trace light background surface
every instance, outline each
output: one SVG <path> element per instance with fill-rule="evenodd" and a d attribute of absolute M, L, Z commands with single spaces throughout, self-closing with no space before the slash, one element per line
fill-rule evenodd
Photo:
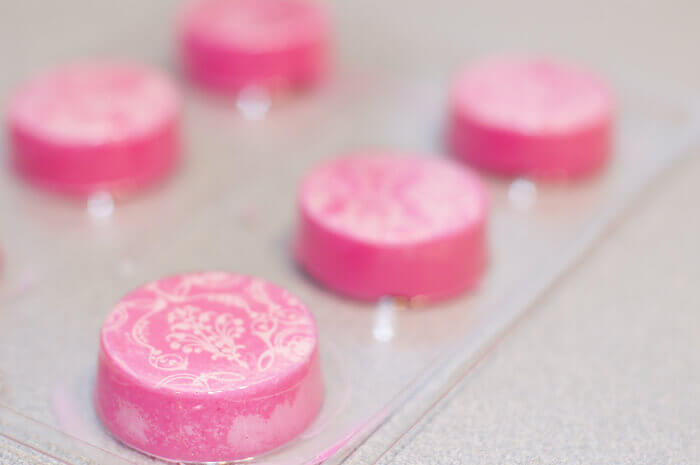
<path fill-rule="evenodd" d="M 657 463 L 700 464 L 700 245 L 700 207 L 700 160 L 695 152 L 647 191 L 582 263 L 539 302 L 533 312 L 519 324 L 459 387 L 415 428 L 408 441 L 402 441 L 381 458 L 382 463 Z M 603 71 L 634 70 L 643 82 L 661 82 L 678 92 L 700 92 L 700 58 L 698 54 L 700 6 L 697 2 L 607 1 L 570 2 L 535 0 L 527 2 L 443 0 L 431 1 L 333 1 L 338 29 L 339 62 L 345 67 L 395 68 L 410 73 L 428 67 L 454 68 L 479 54 L 500 50 L 534 50 L 582 61 Z M 77 1 L 3 0 L 0 4 L 0 103 L 4 102 L 10 89 L 27 75 L 50 64 L 87 55 L 117 54 L 168 63 L 172 52 L 168 26 L 177 2 L 124 0 Z M 372 463 L 382 451 L 392 428 L 406 426 L 389 424 L 350 457 L 349 463 Z M 0 463 L 44 463 L 41 456 L 0 439 Z"/>

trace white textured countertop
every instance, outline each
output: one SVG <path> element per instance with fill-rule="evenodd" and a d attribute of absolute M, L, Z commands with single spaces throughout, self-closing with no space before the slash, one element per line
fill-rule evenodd
<path fill-rule="evenodd" d="M 536 307 L 457 388 L 400 443 L 380 463 L 412 464 L 425 463 L 467 463 L 490 464 L 562 463 L 571 464 L 610 463 L 638 464 L 643 463 L 700 464 L 700 300 L 697 294 L 700 277 L 698 241 L 700 230 L 700 216 L 697 205 L 700 158 L 685 163 L 640 199 L 624 220 L 576 270 L 570 273 L 563 284 L 545 296 Z"/>

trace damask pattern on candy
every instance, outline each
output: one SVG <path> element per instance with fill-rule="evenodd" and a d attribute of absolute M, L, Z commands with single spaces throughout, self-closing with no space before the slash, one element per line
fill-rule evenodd
<path fill-rule="evenodd" d="M 226 389 L 253 385 L 294 367 L 311 356 L 316 344 L 316 331 L 311 315 L 297 299 L 281 289 L 254 278 L 217 272 L 207 272 L 170 277 L 148 284 L 124 298 L 109 316 L 103 327 L 103 343 L 115 349 L 110 351 L 127 372 L 158 387 L 171 387 L 179 389 Z"/>

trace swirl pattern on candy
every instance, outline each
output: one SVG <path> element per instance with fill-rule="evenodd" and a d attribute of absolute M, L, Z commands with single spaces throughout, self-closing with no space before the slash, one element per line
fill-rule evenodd
<path fill-rule="evenodd" d="M 145 285 L 121 300 L 107 318 L 102 328 L 96 401 L 99 416 L 116 437 L 132 447 L 160 458 L 195 462 L 234 460 L 256 455 L 275 448 L 299 434 L 315 417 L 321 405 L 323 393 L 318 356 L 316 327 L 312 316 L 298 299 L 285 291 L 258 279 L 221 272 L 206 272 L 168 277 Z"/>
<path fill-rule="evenodd" d="M 123 62 L 92 62 L 74 64 L 55 69 L 32 80 L 19 89 L 10 102 L 7 121 L 13 153 L 13 164 L 24 177 L 44 187 L 70 194 L 89 194 L 98 190 L 126 190 L 147 185 L 168 173 L 175 165 L 179 151 L 179 136 L 178 131 L 180 104 L 177 91 L 167 77 L 140 65 Z"/>
<path fill-rule="evenodd" d="M 451 296 L 473 286 L 477 283 L 486 261 L 485 232 L 487 205 L 485 192 L 477 178 L 467 170 L 448 161 L 432 157 L 398 156 L 386 152 L 341 158 L 321 165 L 308 174 L 301 187 L 299 198 L 300 221 L 296 247 L 296 257 L 309 274 L 336 291 L 360 299 L 375 299 L 385 295 L 395 295 L 433 299 Z"/>

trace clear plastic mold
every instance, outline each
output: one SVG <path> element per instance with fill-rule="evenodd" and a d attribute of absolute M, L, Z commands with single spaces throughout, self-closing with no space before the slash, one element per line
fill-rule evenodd
<path fill-rule="evenodd" d="M 570 184 L 545 185 L 528 179 L 486 179 L 491 201 L 490 240 L 491 264 L 481 287 L 471 295 L 426 307 L 388 297 L 374 304 L 351 301 L 328 292 L 306 277 L 291 260 L 290 241 L 294 230 L 296 187 L 304 172 L 316 162 L 348 150 L 367 148 L 395 148 L 441 154 L 447 76 L 433 75 L 419 77 L 391 76 L 343 77 L 316 95 L 273 103 L 271 108 L 232 102 L 218 104 L 193 94 L 186 97 L 186 155 L 184 164 L 172 179 L 152 191 L 126 200 L 99 194 L 80 204 L 33 191 L 5 171 L 0 186 L 1 243 L 4 251 L 0 295 L 0 435 L 66 464 L 153 464 L 153 460 L 118 443 L 100 424 L 92 405 L 99 328 L 106 314 L 122 295 L 144 282 L 175 272 L 216 269 L 256 275 L 286 288 L 304 300 L 318 320 L 327 398 L 319 419 L 298 439 L 249 463 L 284 464 L 339 463 L 400 407 L 415 405 L 413 415 L 421 413 L 425 400 L 439 395 L 446 383 L 503 331 L 584 252 L 639 191 L 678 158 L 698 133 L 698 115 L 685 99 L 675 100 L 625 78 L 615 81 L 619 102 L 616 148 L 610 164 L 598 177 Z"/>

